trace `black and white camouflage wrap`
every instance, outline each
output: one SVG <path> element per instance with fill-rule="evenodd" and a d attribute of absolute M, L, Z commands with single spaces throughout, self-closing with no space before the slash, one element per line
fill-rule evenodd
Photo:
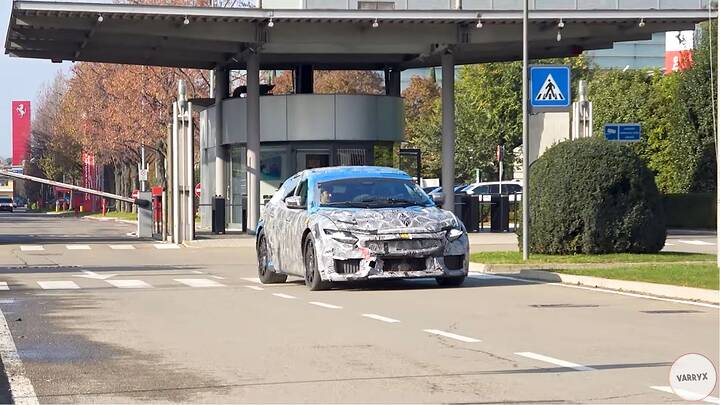
<path fill-rule="evenodd" d="M 428 207 L 417 206 L 398 208 L 353 208 L 349 209 L 320 207 L 313 209 L 289 209 L 282 200 L 282 196 L 277 195 L 266 205 L 258 231 L 265 234 L 268 245 L 268 264 L 274 271 L 304 277 L 303 242 L 308 237 L 313 239 L 321 279 L 328 281 L 340 281 L 386 278 L 448 277 L 466 276 L 468 272 L 469 241 L 464 227 L 454 214 L 434 206 Z M 424 260 L 424 269 L 395 267 L 393 271 L 387 271 L 385 262 L 391 260 L 399 261 L 403 259 Z M 359 269 L 350 274 L 337 272 L 335 261 L 359 260 Z M 335 239 L 331 236 L 336 231 L 352 235 L 351 241 Z M 446 256 L 455 256 L 457 268 L 449 268 L 445 262 Z M 448 235 L 453 228 L 457 238 L 451 242 Z M 457 256 L 461 256 L 461 263 L 457 265 Z M 284 194 L 282 188 L 277 194 Z M 458 229 L 462 233 L 458 238 Z"/>

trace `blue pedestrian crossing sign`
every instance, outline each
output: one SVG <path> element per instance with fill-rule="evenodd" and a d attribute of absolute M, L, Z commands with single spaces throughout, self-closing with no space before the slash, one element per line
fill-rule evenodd
<path fill-rule="evenodd" d="M 530 67 L 530 90 L 529 95 L 531 108 L 533 112 L 555 111 L 569 111 L 571 108 L 571 96 L 570 89 L 571 75 L 569 66 L 559 65 L 537 65 Z"/>

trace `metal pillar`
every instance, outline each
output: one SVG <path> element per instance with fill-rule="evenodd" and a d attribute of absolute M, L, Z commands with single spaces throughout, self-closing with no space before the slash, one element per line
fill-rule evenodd
<path fill-rule="evenodd" d="M 260 200 L 260 180 L 259 176 L 260 144 L 260 103 L 259 80 L 259 55 L 255 52 L 250 52 L 247 57 L 247 77 L 247 154 L 246 158 L 247 172 L 247 233 L 254 234 L 259 218 Z"/>
<path fill-rule="evenodd" d="M 314 70 L 312 65 L 299 65 L 295 72 L 295 81 L 294 86 L 296 94 L 312 94 L 314 91 Z"/>
<path fill-rule="evenodd" d="M 442 56 L 442 153 L 441 184 L 444 196 L 444 201 L 443 208 L 454 212 L 454 192 L 455 170 L 454 156 L 455 152 L 455 127 L 454 82 L 454 59 L 453 55 L 450 51 L 446 51 Z"/>
<path fill-rule="evenodd" d="M 185 174 L 186 178 L 184 190 L 186 223 L 186 228 L 183 234 L 185 240 L 194 240 L 195 236 L 195 231 L 194 184 L 194 147 L 193 136 L 192 113 L 192 103 L 188 102 L 186 109 L 187 116 L 183 118 L 187 120 L 185 127 L 187 132 L 184 135 L 186 138 L 185 144 L 186 158 Z"/>
<path fill-rule="evenodd" d="M 216 153 L 215 162 L 215 180 L 214 195 L 225 197 L 226 173 L 226 155 L 222 140 L 223 128 L 223 113 L 222 102 L 228 91 L 227 72 L 220 67 L 216 67 L 213 74 L 215 82 L 213 90 L 215 99 L 214 110 L 215 117 L 213 131 L 215 142 Z"/>
<path fill-rule="evenodd" d="M 172 196 L 172 243 L 179 244 L 180 236 L 180 203 L 179 180 L 178 138 L 178 103 L 174 101 L 173 106 L 172 143 L 171 147 L 172 153 L 172 171 L 171 169 L 172 186 L 171 190 Z"/>
<path fill-rule="evenodd" d="M 522 252 L 523 260 L 527 262 L 529 255 L 528 251 L 529 245 L 528 243 L 529 239 L 529 190 L 529 128 L 528 105 L 528 65 L 529 61 L 528 50 L 528 0 L 523 0 L 523 70 L 522 74 L 523 90 L 522 100 L 523 116 L 523 132 L 522 136 L 523 144 L 522 150 L 523 154 L 522 166 L 523 170 L 523 177 L 522 184 L 523 188 L 522 205 Z"/>
<path fill-rule="evenodd" d="M 386 95 L 398 97 L 401 96 L 401 71 L 397 69 L 386 70 L 388 77 L 386 83 L 387 88 L 386 89 Z"/>

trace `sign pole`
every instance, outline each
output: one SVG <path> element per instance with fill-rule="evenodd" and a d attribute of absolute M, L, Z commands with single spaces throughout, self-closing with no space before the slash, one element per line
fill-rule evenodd
<path fill-rule="evenodd" d="M 523 88 L 522 104 L 523 112 L 523 132 L 522 136 L 523 148 L 523 159 L 522 163 L 523 169 L 522 225 L 522 256 L 524 261 L 527 261 L 529 257 L 528 252 L 529 214 L 528 216 L 529 204 L 528 205 L 529 197 L 529 134 L 528 103 L 528 66 L 529 62 L 528 49 L 528 0 L 523 0 L 523 70 L 522 74 Z"/>

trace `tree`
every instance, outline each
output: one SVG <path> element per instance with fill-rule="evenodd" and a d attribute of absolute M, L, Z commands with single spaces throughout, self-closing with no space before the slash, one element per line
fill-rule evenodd
<path fill-rule="evenodd" d="M 422 177 L 438 177 L 440 169 L 440 127 L 439 122 L 440 88 L 432 77 L 426 78 L 419 76 L 412 76 L 408 86 L 402 93 L 404 100 L 405 122 L 404 137 L 410 146 L 421 149 L 422 159 Z"/>

